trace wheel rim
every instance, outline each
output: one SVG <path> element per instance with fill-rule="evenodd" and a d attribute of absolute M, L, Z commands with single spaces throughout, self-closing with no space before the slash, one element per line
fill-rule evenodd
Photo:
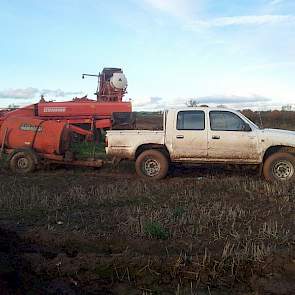
<path fill-rule="evenodd" d="M 275 163 L 275 164 L 273 167 L 273 173 L 275 177 L 281 180 L 287 180 L 291 178 L 294 174 L 294 168 L 293 164 L 289 161 L 285 160 L 281 160 L 281 161 Z"/>
<path fill-rule="evenodd" d="M 23 157 L 21 158 L 19 158 L 17 162 L 17 168 L 23 170 L 23 169 L 27 169 L 29 165 L 29 160 Z"/>
<path fill-rule="evenodd" d="M 153 177 L 158 175 L 160 171 L 160 164 L 157 160 L 153 159 L 146 159 L 144 162 L 144 164 L 143 169 L 145 174 L 150 177 Z"/>

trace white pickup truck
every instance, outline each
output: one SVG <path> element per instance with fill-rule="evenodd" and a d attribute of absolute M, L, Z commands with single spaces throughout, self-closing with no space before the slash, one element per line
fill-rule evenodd
<path fill-rule="evenodd" d="M 163 116 L 163 131 L 135 130 L 118 130 L 108 131 L 106 137 L 106 153 L 111 158 L 135 160 L 136 172 L 143 177 L 153 179 L 161 179 L 167 175 L 170 163 L 204 164 L 209 163 L 240 164 L 258 165 L 265 178 L 270 181 L 286 181 L 295 179 L 295 132 L 291 131 L 275 129 L 261 129 L 238 111 L 223 108 L 191 107 L 187 108 L 167 111 Z"/>

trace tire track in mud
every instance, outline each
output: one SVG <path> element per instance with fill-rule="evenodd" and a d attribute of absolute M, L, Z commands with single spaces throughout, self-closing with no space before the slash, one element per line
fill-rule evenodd
<path fill-rule="evenodd" d="M 35 239 L 21 239 L 14 231 L 2 228 L 0 228 L 0 295 L 17 295 L 30 294 L 39 295 L 61 294 L 68 295 L 91 294 L 144 294 L 138 288 L 127 282 L 110 280 L 106 272 L 106 268 L 101 265 L 100 274 L 90 280 L 87 274 L 86 281 L 75 281 L 71 275 L 61 275 L 58 270 L 59 265 L 55 262 L 62 258 L 64 263 L 68 261 L 67 267 L 74 268 L 84 259 L 84 263 L 91 257 L 96 259 L 95 253 L 77 253 L 65 248 L 54 245 L 45 245 L 40 235 L 36 235 L 40 240 L 40 246 Z M 294 294 L 295 286 L 295 261 L 287 263 L 286 257 L 274 257 L 270 259 L 273 261 L 273 274 L 269 277 L 253 275 L 247 283 L 249 286 L 248 293 L 241 290 L 233 289 L 211 289 L 211 294 L 233 294 L 248 295 L 253 294 L 288 295 Z M 204 290 L 200 289 L 197 294 L 209 294 Z M 26 236 L 25 229 L 22 229 L 22 236 Z M 37 269 L 42 265 L 48 269 Z M 52 272 L 52 267 L 56 267 L 56 271 Z M 168 291 L 164 294 L 175 294 Z M 242 289 L 246 286 L 243 283 Z M 72 273 L 72 268 L 68 270 Z M 192 294 L 190 293 L 181 293 L 184 294 Z"/>
<path fill-rule="evenodd" d="M 24 255 L 33 253 L 49 258 L 55 257 L 58 254 L 38 246 L 37 244 L 33 244 L 27 243 L 20 239 L 16 233 L 6 229 L 0 228 L 0 295 L 15 295 L 32 294 L 36 295 L 43 294 L 67 294 L 69 295 L 82 294 L 79 290 L 75 290 L 68 282 L 55 278 L 46 277 L 46 275 L 42 276 L 37 275 L 31 268 L 31 262 L 25 259 Z"/>

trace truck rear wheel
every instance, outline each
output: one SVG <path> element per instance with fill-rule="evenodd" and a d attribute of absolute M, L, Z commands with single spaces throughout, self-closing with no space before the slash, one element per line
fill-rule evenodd
<path fill-rule="evenodd" d="M 266 180 L 271 181 L 294 181 L 295 179 L 295 157 L 291 154 L 284 152 L 278 152 L 268 157 L 265 162 L 263 168 L 263 174 Z"/>
<path fill-rule="evenodd" d="M 165 178 L 167 174 L 169 165 L 167 157 L 161 152 L 157 150 L 147 150 L 143 152 L 138 156 L 138 157 L 135 164 L 136 171 L 138 175 L 144 178 L 157 180 L 160 179 Z"/>
<path fill-rule="evenodd" d="M 35 169 L 35 162 L 33 157 L 29 152 L 23 151 L 19 151 L 21 152 L 17 152 L 11 157 L 10 162 L 10 167 L 12 171 L 19 174 L 23 174 L 33 172 Z"/>

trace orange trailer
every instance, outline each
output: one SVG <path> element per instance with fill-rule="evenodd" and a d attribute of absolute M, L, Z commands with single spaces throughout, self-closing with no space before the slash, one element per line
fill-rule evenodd
<path fill-rule="evenodd" d="M 72 130 L 71 125 L 59 120 L 43 120 L 35 118 L 18 116 L 20 117 L 9 118 L 3 122 L 0 132 L 0 136 L 1 148 L 0 155 L 7 154 L 11 170 L 18 173 L 25 173 L 32 172 L 40 164 L 51 163 L 55 163 L 84 166 L 101 167 L 104 161 L 94 159 L 86 161 L 75 160 L 75 156 L 70 150 Z"/>

